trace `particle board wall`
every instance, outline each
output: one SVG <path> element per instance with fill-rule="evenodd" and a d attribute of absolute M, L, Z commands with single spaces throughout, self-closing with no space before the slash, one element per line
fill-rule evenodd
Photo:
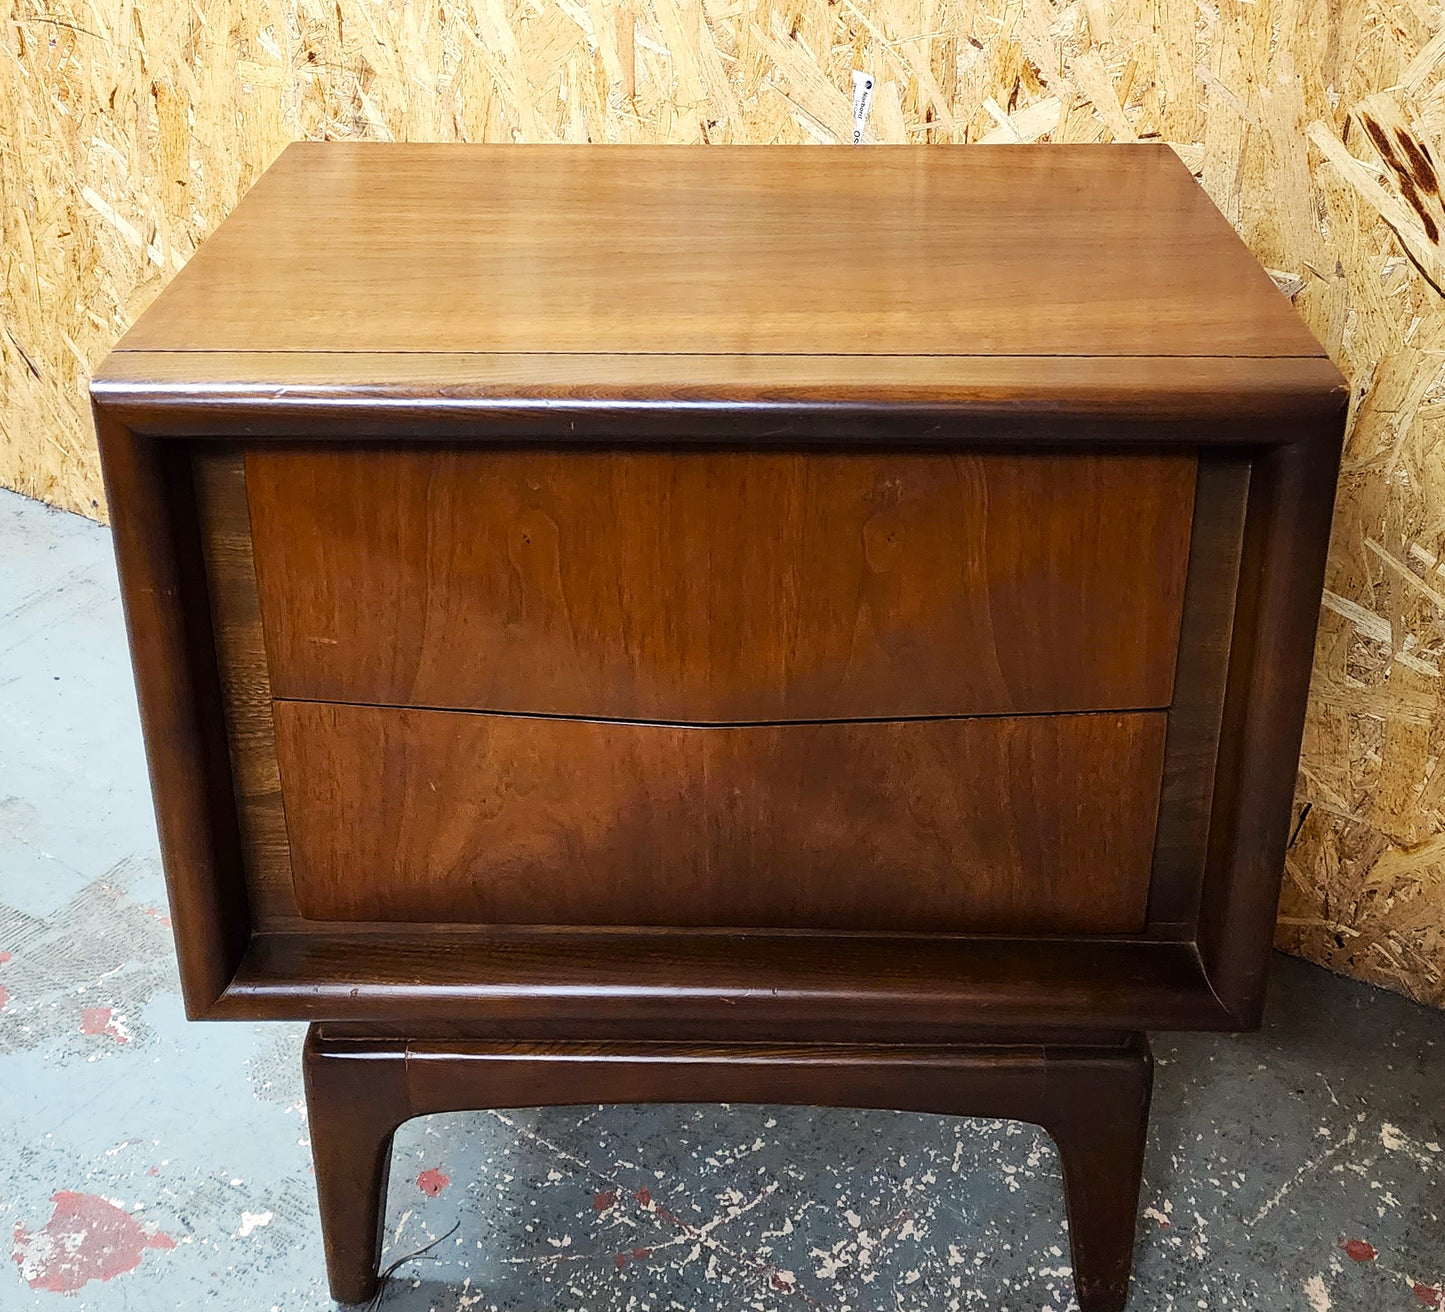
<path fill-rule="evenodd" d="M 1441 663 L 1445 640 L 1445 264 L 1435 146 L 1445 132 L 1445 14 L 1424 0 L 1074 0 L 430 0 L 191 0 L 186 5 L 128 0 L 10 0 L 0 52 L 0 483 L 99 519 L 105 515 L 85 396 L 88 370 L 291 138 L 837 143 L 850 137 L 850 69 L 871 70 L 879 81 L 867 140 L 927 142 L 1166 140 L 1175 147 L 1352 379 L 1355 394 L 1299 789 L 1301 819 L 1289 858 L 1279 935 L 1286 949 L 1445 1006 L 1445 785 Z"/>

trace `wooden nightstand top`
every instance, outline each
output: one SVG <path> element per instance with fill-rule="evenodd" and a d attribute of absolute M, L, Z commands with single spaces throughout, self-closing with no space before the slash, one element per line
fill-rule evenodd
<path fill-rule="evenodd" d="M 1144 415 L 1297 414 L 1342 385 L 1318 343 L 1172 151 L 1164 145 L 923 148 L 453 146 L 332 144 L 290 146 L 134 327 L 97 375 L 100 392 L 259 397 L 269 387 L 291 396 L 513 398 L 706 402 L 811 401 L 953 405 L 1016 401 Z"/>

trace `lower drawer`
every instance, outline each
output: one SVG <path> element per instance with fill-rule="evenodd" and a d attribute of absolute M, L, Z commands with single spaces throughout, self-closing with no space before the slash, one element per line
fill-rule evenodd
<path fill-rule="evenodd" d="M 295 890 L 302 914 L 314 919 L 568 925 L 693 926 L 937 932 L 1132 932 L 1144 926 L 1165 730 L 1163 713 L 1107 713 L 917 721 L 688 728 L 278 700 L 275 725 Z"/>

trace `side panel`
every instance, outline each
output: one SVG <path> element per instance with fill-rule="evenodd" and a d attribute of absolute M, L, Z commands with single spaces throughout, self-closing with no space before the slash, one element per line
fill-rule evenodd
<path fill-rule="evenodd" d="M 273 926 L 297 915 L 291 876 L 291 857 L 277 761 L 270 680 L 265 651 L 244 482 L 244 458 L 238 449 L 197 453 L 193 462 L 197 516 L 205 542 L 205 566 L 218 669 L 226 709 L 227 737 L 233 773 L 238 826 L 253 916 L 263 925 Z"/>
<path fill-rule="evenodd" d="M 247 948 L 251 925 L 227 744 L 228 714 L 218 675 L 189 455 L 184 446 L 134 433 L 97 406 L 96 421 L 114 543 L 185 1002 L 189 1016 L 206 1015 L 230 984 Z"/>
<path fill-rule="evenodd" d="M 1213 990 L 1241 1028 L 1257 1026 L 1261 1016 L 1289 829 L 1343 437 L 1344 410 L 1313 435 L 1260 452 L 1252 469 L 1237 603 L 1205 878 L 1198 922 L 1198 947 Z"/>
<path fill-rule="evenodd" d="M 1150 933 L 1186 940 L 1194 935 L 1205 868 L 1225 689 L 1229 666 L 1250 471 L 1248 456 L 1217 451 L 1201 453 L 1174 689 L 1170 706 L 1149 912 Z"/>

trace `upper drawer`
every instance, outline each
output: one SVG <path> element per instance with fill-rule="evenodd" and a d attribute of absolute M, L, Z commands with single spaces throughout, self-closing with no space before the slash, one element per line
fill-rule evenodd
<path fill-rule="evenodd" d="M 507 450 L 418 446 L 406 449 L 275 449 L 246 455 L 247 486 L 273 693 L 288 698 L 670 721 L 719 722 L 1151 708 L 1170 702 L 1197 464 L 1192 456 Z"/>

